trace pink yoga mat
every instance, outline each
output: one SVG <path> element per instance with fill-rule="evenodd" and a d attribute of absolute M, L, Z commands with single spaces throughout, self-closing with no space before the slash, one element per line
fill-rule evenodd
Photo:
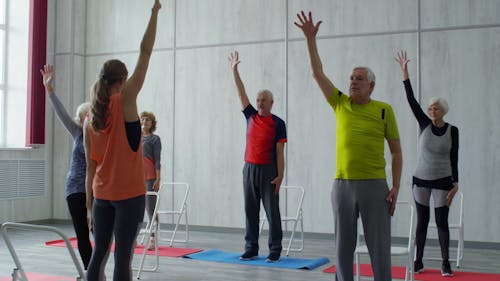
<path fill-rule="evenodd" d="M 196 253 L 202 251 L 202 249 L 190 248 L 179 248 L 175 247 L 159 246 L 159 250 L 158 252 L 159 256 L 172 257 L 181 257 L 190 254 Z M 67 247 L 63 240 L 54 240 L 45 242 L 46 246 Z M 144 250 L 144 245 L 137 245 L 134 251 L 134 254 L 142 254 Z M 76 237 L 69 238 L 70 243 L 73 248 L 77 248 L 77 241 Z M 152 250 L 148 250 L 147 255 L 154 255 L 156 251 Z M 112 251 L 114 250 L 114 243 L 111 247 Z M 92 242 L 93 245 L 93 241 Z"/>

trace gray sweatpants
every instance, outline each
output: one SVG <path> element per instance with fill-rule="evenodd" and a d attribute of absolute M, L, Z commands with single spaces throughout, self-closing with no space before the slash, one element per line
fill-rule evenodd
<path fill-rule="evenodd" d="M 269 234 L 268 243 L 270 252 L 280 254 L 282 250 L 282 234 L 281 219 L 279 207 L 279 194 L 275 194 L 275 185 L 270 183 L 277 175 L 277 168 L 275 164 L 265 165 L 257 165 L 245 163 L 243 170 L 243 181 L 246 221 L 245 250 L 257 254 L 259 249 L 258 241 L 259 239 L 259 223 L 260 203 L 261 199 L 264 207 L 269 225 Z"/>
<path fill-rule="evenodd" d="M 349 180 L 335 179 L 331 195 L 331 199 L 335 220 L 336 252 L 336 281 L 353 281 L 353 266 L 354 254 L 357 238 L 357 220 L 360 214 L 361 216 L 365 238 L 368 249 L 374 274 L 374 281 L 388 281 L 392 280 L 391 273 L 391 261 L 390 248 L 391 236 L 390 225 L 391 221 L 390 210 L 390 204 L 385 199 L 389 191 L 386 181 L 384 179 L 368 180 Z"/>

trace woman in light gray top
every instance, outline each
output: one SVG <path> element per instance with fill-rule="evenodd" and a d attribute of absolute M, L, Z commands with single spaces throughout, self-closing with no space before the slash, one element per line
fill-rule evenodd
<path fill-rule="evenodd" d="M 57 116 L 70 135 L 71 135 L 74 141 L 71 157 L 70 168 L 66 180 L 66 186 L 65 191 L 67 203 L 71 216 L 77 238 L 78 248 L 85 269 L 87 269 L 92 253 L 92 248 L 89 237 L 89 229 L 87 221 L 86 196 L 85 180 L 86 174 L 86 162 L 83 144 L 83 136 L 82 125 L 85 117 L 90 108 L 90 103 L 84 103 L 79 106 L 77 110 L 76 117 L 72 118 L 68 113 L 54 92 L 53 82 L 54 78 L 54 70 L 53 66 L 49 64 L 44 66 L 40 71 L 42 76 L 46 94 Z"/>
<path fill-rule="evenodd" d="M 431 98 L 427 109 L 429 117 L 425 114 L 414 96 L 407 69 L 408 60 L 405 51 L 401 51 L 396 59 L 402 70 L 403 81 L 409 104 L 420 126 L 419 143 L 419 152 L 417 166 L 413 178 L 413 195 L 415 200 L 417 213 L 416 248 L 416 257 L 414 268 L 415 273 L 423 272 L 424 267 L 422 261 L 430 214 L 430 196 L 434 198 L 435 217 L 441 249 L 442 261 L 441 271 L 443 276 L 453 276 L 449 260 L 449 234 L 448 219 L 449 207 L 458 189 L 458 128 L 444 121 L 443 117 L 448 111 L 448 103 L 442 98 Z"/>

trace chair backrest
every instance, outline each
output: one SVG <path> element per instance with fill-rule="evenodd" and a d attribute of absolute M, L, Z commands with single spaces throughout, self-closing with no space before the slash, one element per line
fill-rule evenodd
<path fill-rule="evenodd" d="M 190 188 L 188 183 L 180 182 L 165 182 L 160 185 L 159 193 L 161 201 L 159 205 L 159 210 L 163 210 L 180 211 L 186 206 L 189 192 Z"/>
<path fill-rule="evenodd" d="M 458 190 L 455 196 L 450 207 L 449 218 L 449 224 L 458 225 L 463 225 L 464 214 L 463 207 L 464 202 L 464 197 L 462 191 Z"/>
<path fill-rule="evenodd" d="M 280 200 L 282 205 L 282 210 L 285 210 L 286 212 L 281 214 L 289 217 L 293 217 L 298 218 L 302 213 L 302 208 L 304 196 L 305 192 L 303 186 L 281 186 L 280 191 L 283 199 Z"/>
<path fill-rule="evenodd" d="M 391 220 L 391 236 L 397 236 L 401 234 L 403 238 L 407 239 L 407 243 L 408 251 L 411 250 L 414 242 L 415 230 L 415 211 L 413 206 L 410 202 L 406 201 L 397 201 L 395 211 L 393 216 Z M 357 244 L 360 245 L 360 241 L 364 243 L 360 237 L 363 233 L 363 229 L 361 221 L 361 217 L 358 220 L 358 233 Z"/>
<path fill-rule="evenodd" d="M 463 205 L 464 203 L 464 197 L 462 191 L 458 190 L 453 200 L 449 210 L 448 222 L 451 228 L 453 225 L 454 227 L 461 226 L 463 225 L 464 215 Z M 436 227 L 435 222 L 435 215 L 434 211 L 431 211 L 430 216 L 430 226 L 432 227 Z"/>
<path fill-rule="evenodd" d="M 414 207 L 410 202 L 406 201 L 400 201 L 396 203 L 396 208 L 395 213 L 391 222 L 391 226 L 392 225 L 404 226 L 408 227 L 407 228 L 405 233 L 403 228 L 403 234 L 405 234 L 404 238 L 408 237 L 407 246 L 409 252 L 412 247 L 414 242 L 415 230 L 416 223 L 415 222 L 415 211 Z"/>

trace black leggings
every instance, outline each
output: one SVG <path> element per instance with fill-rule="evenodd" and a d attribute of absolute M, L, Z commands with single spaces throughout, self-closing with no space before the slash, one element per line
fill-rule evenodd
<path fill-rule="evenodd" d="M 113 278 L 114 281 L 130 281 L 133 279 L 131 265 L 136 238 L 143 221 L 145 205 L 145 195 L 118 201 L 103 200 L 95 198 L 92 211 L 94 230 L 94 237 L 95 245 L 90 264 L 88 269 L 87 276 L 87 281 L 100 281 L 104 279 L 104 272 L 111 247 L 113 236 L 115 241 L 114 256 L 115 260 Z"/>
<path fill-rule="evenodd" d="M 75 193 L 69 195 L 66 199 L 72 220 L 77 239 L 78 248 L 85 270 L 87 269 L 89 264 L 92 252 L 92 248 L 89 236 L 89 231 L 87 219 L 86 198 L 86 193 Z"/>
<path fill-rule="evenodd" d="M 415 202 L 417 211 L 417 218 L 416 241 L 416 261 L 422 261 L 425 243 L 426 241 L 428 225 L 430 218 L 430 207 Z M 448 222 L 449 206 L 442 206 L 444 207 L 435 208 L 435 217 L 438 234 L 441 250 L 441 254 L 443 261 L 449 261 L 449 229 Z"/>

